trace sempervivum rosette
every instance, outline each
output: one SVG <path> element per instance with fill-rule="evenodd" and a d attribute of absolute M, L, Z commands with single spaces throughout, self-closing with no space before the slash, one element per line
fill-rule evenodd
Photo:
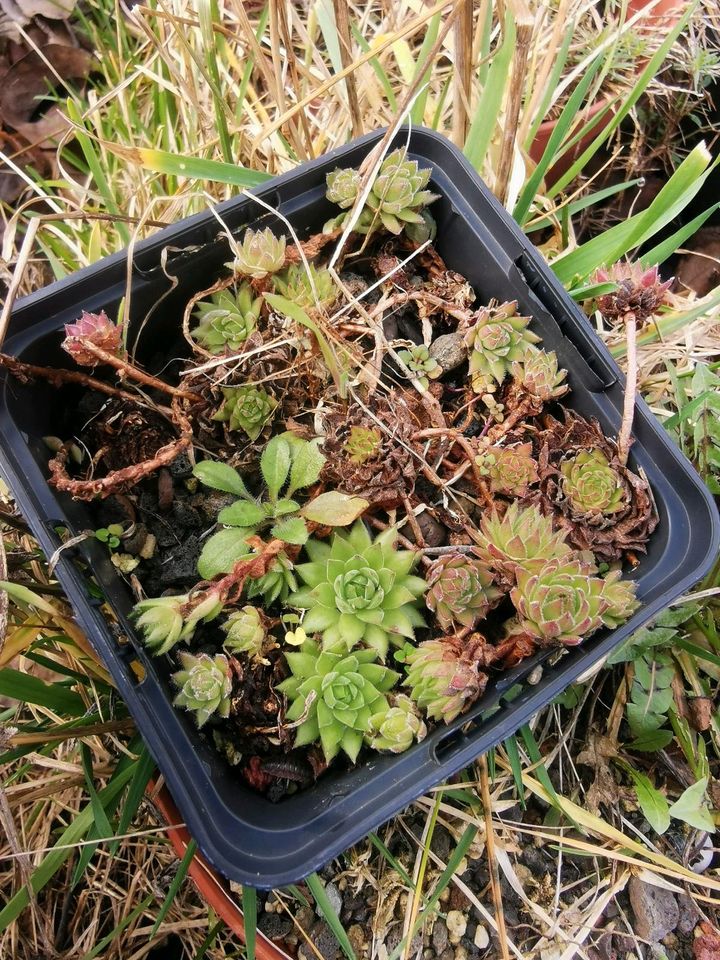
<path fill-rule="evenodd" d="M 454 622 L 460 626 L 473 627 L 503 598 L 504 591 L 496 586 L 494 574 L 477 558 L 458 553 L 443 556 L 433 562 L 427 572 L 428 593 L 426 599 L 427 606 L 435 615 L 443 630 L 449 630 Z"/>

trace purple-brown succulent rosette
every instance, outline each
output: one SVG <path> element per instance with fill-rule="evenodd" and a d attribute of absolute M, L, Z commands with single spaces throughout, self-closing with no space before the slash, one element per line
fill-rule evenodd
<path fill-rule="evenodd" d="M 52 439 L 51 483 L 78 499 L 93 500 L 99 527 L 115 523 L 111 560 L 135 590 L 134 624 L 149 653 L 169 659 L 174 701 L 250 784 L 274 798 L 312 783 L 331 763 L 358 761 L 365 751 L 402 752 L 424 737 L 430 726 L 454 721 L 478 699 L 491 678 L 541 648 L 573 646 L 626 620 L 637 607 L 634 585 L 623 571 L 639 563 L 658 520 L 650 488 L 600 427 L 566 406 L 572 384 L 517 303 L 480 302 L 466 279 L 446 266 L 436 249 L 429 174 L 400 149 L 388 154 L 370 179 L 353 169 L 338 169 L 327 177 L 327 197 L 338 209 L 320 233 L 294 243 L 268 229 L 247 231 L 232 243 L 226 272 L 188 302 L 183 319 L 184 355 L 177 342 L 142 367 L 128 350 L 127 325 L 88 312 L 67 328 L 63 347 L 77 363 L 73 370 L 51 372 L 55 381 L 84 384 L 85 430 L 67 441 Z M 644 274 L 626 272 L 606 310 L 623 317 L 665 293 Z M 4 364 L 20 377 L 51 375 L 9 359 Z"/>

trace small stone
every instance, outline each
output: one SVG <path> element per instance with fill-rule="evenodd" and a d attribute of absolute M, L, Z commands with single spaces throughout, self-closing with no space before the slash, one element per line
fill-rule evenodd
<path fill-rule="evenodd" d="M 438 956 L 444 951 L 448 944 L 448 927 L 444 920 L 440 918 L 434 923 L 432 934 L 432 943 L 436 953 Z"/>
<path fill-rule="evenodd" d="M 451 944 L 455 945 L 459 944 L 460 940 L 464 936 L 467 926 L 467 918 L 458 910 L 452 910 L 447 913 L 446 922 L 449 939 Z"/>
<path fill-rule="evenodd" d="M 285 913 L 279 914 L 275 912 L 266 913 L 260 914 L 258 918 L 258 929 L 267 937 L 272 940 L 279 940 L 283 939 L 292 931 L 293 927 L 292 921 Z"/>
<path fill-rule="evenodd" d="M 452 947 L 448 946 L 439 956 L 439 960 L 454 960 L 454 952 Z"/>
<path fill-rule="evenodd" d="M 451 911 L 458 911 L 463 914 L 467 912 L 468 908 L 468 901 L 466 896 L 462 890 L 453 884 L 451 891 L 448 906 Z"/>
<path fill-rule="evenodd" d="M 468 960 L 468 951 L 464 946 L 460 945 L 456 947 L 454 954 L 454 960 Z"/>
<path fill-rule="evenodd" d="M 478 923 L 475 933 L 473 941 L 476 947 L 480 950 L 486 949 L 489 945 L 490 940 L 488 930 L 482 925 Z"/>
<path fill-rule="evenodd" d="M 437 855 L 442 861 L 447 861 L 451 849 L 453 844 L 453 840 L 448 830 L 442 824 L 438 824 L 433 833 L 430 846 L 431 851 Z M 421 514 L 418 519 L 419 523 L 426 514 Z"/>
<path fill-rule="evenodd" d="M 639 938 L 653 943 L 658 942 L 675 929 L 679 922 L 680 914 L 677 900 L 671 891 L 648 884 L 636 877 L 632 877 L 629 884 L 629 895 L 636 922 L 634 931 Z"/>
<path fill-rule="evenodd" d="M 342 896 L 338 888 L 334 883 L 330 882 L 325 887 L 325 893 L 335 913 L 339 916 L 343 906 Z"/>
<path fill-rule="evenodd" d="M 340 947 L 332 931 L 325 921 L 319 921 L 314 924 L 310 931 L 310 938 L 316 950 L 320 953 L 324 960 L 337 960 L 341 953 Z M 301 948 L 299 952 L 304 952 L 308 960 L 312 960 L 315 956 L 313 951 L 306 945 L 307 949 Z"/>
<path fill-rule="evenodd" d="M 183 479 L 192 476 L 193 470 L 193 466 L 187 453 L 183 451 L 169 464 L 169 471 L 174 478 Z"/>
<path fill-rule="evenodd" d="M 692 897 L 685 893 L 681 893 L 677 895 L 677 901 L 679 909 L 679 918 L 677 926 L 677 932 L 686 936 L 692 934 L 696 927 L 700 919 L 701 915 L 700 911 Z"/>
<path fill-rule="evenodd" d="M 463 336 L 460 332 L 454 332 L 437 337 L 431 344 L 429 350 L 430 357 L 438 362 L 444 373 L 455 369 L 467 360 L 468 355 Z"/>
<path fill-rule="evenodd" d="M 356 923 L 351 925 L 347 931 L 348 938 L 355 954 L 359 956 L 365 952 L 367 948 L 367 942 L 364 930 L 361 925 Z"/>

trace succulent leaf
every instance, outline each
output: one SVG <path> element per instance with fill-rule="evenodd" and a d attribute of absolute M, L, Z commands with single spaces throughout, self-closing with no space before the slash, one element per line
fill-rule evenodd
<path fill-rule="evenodd" d="M 139 602 L 134 606 L 132 614 L 138 628 L 142 631 L 144 641 L 151 654 L 157 657 L 168 652 L 180 641 L 189 641 L 193 636 L 196 628 L 200 622 L 209 622 L 219 615 L 222 609 L 222 604 L 210 595 L 200 603 L 188 610 L 192 598 L 187 593 L 182 595 L 148 598 Z"/>
<path fill-rule="evenodd" d="M 257 597 L 262 597 L 265 603 L 269 604 L 279 600 L 283 602 L 287 599 L 289 592 L 297 590 L 298 584 L 294 574 L 293 565 L 285 553 L 281 552 L 274 559 L 269 569 L 262 577 L 255 579 L 249 579 L 246 584 L 246 592 L 249 599 L 253 599 Z"/>
<path fill-rule="evenodd" d="M 197 724 L 200 729 L 214 713 L 225 719 L 229 716 L 232 690 L 232 681 L 227 658 L 222 653 L 212 657 L 206 654 L 195 655 L 181 651 L 179 658 L 182 666 L 181 670 L 173 674 L 173 680 L 179 691 L 174 700 L 174 705 L 194 712 Z"/>
<path fill-rule="evenodd" d="M 79 319 L 73 323 L 65 324 L 65 337 L 62 343 L 62 348 L 79 364 L 86 366 L 94 366 L 101 362 L 93 353 L 83 346 L 83 342 L 90 343 L 115 356 L 121 356 L 125 353 L 122 338 L 122 324 L 114 324 L 103 310 L 96 314 L 83 311 Z"/>
<path fill-rule="evenodd" d="M 482 474 L 489 478 L 491 491 L 519 498 L 527 497 L 531 487 L 539 481 L 538 466 L 533 456 L 532 443 L 523 444 L 517 444 L 505 447 L 493 446 L 483 451 L 476 459 Z"/>
<path fill-rule="evenodd" d="M 426 391 L 429 386 L 429 379 L 434 379 L 442 375 L 442 369 L 437 361 L 430 356 L 428 347 L 423 344 L 413 344 L 410 348 L 398 351 L 398 357 L 405 365 L 413 376 Z"/>
<path fill-rule="evenodd" d="M 574 511 L 580 514 L 599 513 L 607 516 L 625 508 L 625 490 L 620 477 L 610 464 L 606 456 L 599 449 L 582 450 L 561 462 L 562 488 Z"/>
<path fill-rule="evenodd" d="M 604 317 L 611 322 L 619 322 L 630 313 L 639 326 L 646 323 L 666 300 L 667 292 L 674 280 L 660 281 L 658 266 L 645 269 L 640 263 L 626 262 L 618 262 L 609 271 L 598 270 L 595 278 L 598 283 L 613 282 L 617 284 L 617 289 L 598 298 L 598 308 Z"/>
<path fill-rule="evenodd" d="M 394 753 L 405 752 L 416 740 L 421 741 L 426 736 L 427 728 L 410 698 L 402 694 L 397 694 L 391 698 L 389 710 L 374 714 L 370 719 L 366 742 L 372 749 Z"/>
<path fill-rule="evenodd" d="M 540 338 L 528 329 L 531 318 L 517 315 L 517 302 L 509 302 L 501 305 L 482 307 L 475 314 L 475 324 L 467 331 L 465 340 L 469 353 L 469 372 L 473 389 L 477 394 L 493 393 L 511 371 L 512 364 L 523 360 Z"/>
<path fill-rule="evenodd" d="M 289 265 L 284 272 L 273 277 L 273 288 L 275 293 L 280 295 L 295 304 L 304 309 L 330 306 L 338 298 L 338 291 L 333 278 L 329 270 L 325 268 L 317 268 L 312 264 L 308 264 L 307 270 L 303 262 Z"/>
<path fill-rule="evenodd" d="M 246 653 L 253 657 L 260 657 L 267 633 L 261 612 L 255 607 L 251 605 L 246 605 L 239 610 L 233 611 L 220 627 L 227 634 L 222 646 L 232 654 Z"/>
<path fill-rule="evenodd" d="M 570 386 L 565 382 L 566 376 L 566 370 L 558 368 L 557 356 L 554 351 L 547 351 L 540 349 L 530 349 L 525 354 L 522 360 L 512 363 L 512 374 L 522 385 L 527 394 L 544 403 L 557 399 L 568 392 Z"/>
<path fill-rule="evenodd" d="M 496 511 L 483 517 L 476 539 L 478 555 L 485 564 L 512 582 L 518 571 L 536 569 L 552 558 L 568 556 L 572 551 L 566 543 L 564 531 L 554 531 L 552 519 L 546 516 L 535 506 L 521 507 L 517 502 L 513 502 L 502 517 Z"/>
<path fill-rule="evenodd" d="M 350 650 L 363 642 L 385 658 L 390 640 L 399 645 L 405 638 L 414 639 L 414 629 L 424 623 L 416 604 L 427 588 L 424 580 L 410 574 L 417 555 L 410 551 L 398 551 L 395 546 L 397 534 L 392 528 L 384 532 L 373 541 L 362 522 L 357 522 L 348 534 L 334 533 L 331 545 L 311 539 L 305 547 L 313 562 L 298 565 L 295 570 L 307 587 L 289 596 L 288 604 L 308 611 L 302 625 L 308 633 L 321 632 L 325 648 L 342 643 Z"/>
<path fill-rule="evenodd" d="M 480 671 L 473 644 L 466 645 L 451 636 L 446 638 L 426 641 L 408 652 L 406 660 L 406 678 L 403 684 L 409 688 L 409 696 L 429 718 L 449 723 L 481 695 L 487 682 L 487 676 Z"/>
<path fill-rule="evenodd" d="M 330 762 L 342 749 L 354 763 L 365 737 L 370 733 L 370 718 L 381 717 L 390 709 L 386 695 L 400 677 L 396 672 L 376 662 L 375 650 L 365 649 L 348 652 L 344 644 L 322 649 L 311 640 L 306 640 L 299 652 L 286 652 L 286 659 L 292 675 L 276 687 L 288 696 L 290 703 L 286 716 L 289 721 L 302 721 L 297 729 L 295 746 L 299 747 L 320 740 L 326 761 Z"/>
<path fill-rule="evenodd" d="M 252 290 L 248 284 L 243 283 L 235 294 L 228 290 L 219 291 L 206 300 L 199 303 L 194 314 L 199 324 L 192 332 L 194 339 L 211 353 L 217 355 L 227 352 L 237 352 L 256 327 L 263 298 L 254 298 Z"/>

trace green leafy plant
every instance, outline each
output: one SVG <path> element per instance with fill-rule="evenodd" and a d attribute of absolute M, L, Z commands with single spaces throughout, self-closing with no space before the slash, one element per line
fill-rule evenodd
<path fill-rule="evenodd" d="M 477 656 L 473 646 L 450 636 L 441 640 L 430 640 L 422 642 L 415 648 L 406 648 L 404 655 L 406 674 L 403 684 L 409 688 L 409 696 L 429 718 L 449 723 L 480 695 L 486 685 L 487 677 L 480 671 Z"/>
<path fill-rule="evenodd" d="M 197 725 L 201 728 L 214 713 L 225 719 L 229 716 L 232 681 L 227 658 L 222 653 L 212 657 L 203 653 L 196 655 L 181 651 L 178 656 L 183 669 L 173 674 L 173 681 L 179 689 L 174 701 L 175 705 L 194 713 Z"/>
<path fill-rule="evenodd" d="M 397 753 L 405 752 L 415 741 L 423 740 L 427 731 L 426 726 L 409 697 L 402 694 L 397 694 L 391 698 L 389 709 L 380 711 L 370 717 L 366 743 L 373 749 L 384 752 Z"/>
<path fill-rule="evenodd" d="M 398 351 L 398 357 L 406 366 L 415 380 L 427 391 L 429 385 L 429 381 L 438 377 L 442 374 L 442 369 L 436 360 L 430 356 L 428 347 L 423 344 L 413 344 L 410 348 Z"/>
<path fill-rule="evenodd" d="M 252 288 L 244 282 L 236 291 L 223 290 L 214 294 L 208 299 L 199 303 L 194 314 L 199 323 L 191 333 L 195 340 L 212 354 L 218 355 L 239 350 L 256 327 L 262 303 L 262 297 L 254 297 Z"/>
<path fill-rule="evenodd" d="M 462 554 L 449 554 L 435 560 L 428 569 L 426 576 L 428 587 L 426 602 L 428 607 L 435 615 L 442 629 L 447 631 L 454 624 L 473 628 L 499 601 L 506 592 L 496 586 L 494 574 L 478 559 Z"/>
<path fill-rule="evenodd" d="M 121 545 L 121 537 L 125 531 L 121 524 L 111 524 L 104 528 L 99 528 L 94 531 L 94 535 L 97 540 L 107 545 L 110 551 L 115 550 Z"/>
<path fill-rule="evenodd" d="M 358 649 L 348 652 L 344 644 L 322 648 L 307 639 L 299 652 L 286 652 L 286 659 L 292 675 L 277 687 L 291 702 L 286 717 L 291 721 L 302 721 L 297 728 L 295 745 L 300 746 L 320 740 L 326 761 L 330 761 L 342 749 L 354 762 L 366 736 L 371 733 L 371 718 L 376 725 L 388 711 L 389 705 L 386 695 L 400 677 L 397 673 L 376 662 L 377 654 L 373 649 Z"/>
<path fill-rule="evenodd" d="M 396 546 L 397 532 L 391 527 L 373 540 L 362 522 L 357 522 L 347 535 L 335 533 L 331 545 L 311 538 L 304 547 L 312 562 L 297 565 L 296 572 L 306 587 L 289 596 L 289 604 L 308 611 L 302 621 L 306 633 L 322 632 L 324 647 L 331 647 L 343 642 L 349 650 L 364 642 L 384 659 L 391 641 L 398 645 L 406 638 L 413 639 L 415 628 L 425 625 L 417 606 L 418 600 L 426 590 L 425 580 L 410 573 L 418 557 L 413 551 L 397 551 Z"/>
<path fill-rule="evenodd" d="M 282 269 L 285 261 L 286 249 L 286 237 L 276 237 L 268 226 L 263 230 L 257 230 L 247 229 L 241 243 L 233 242 L 234 261 L 227 265 L 235 272 L 257 280 L 261 279 Z"/>
<path fill-rule="evenodd" d="M 237 387 L 223 387 L 222 391 L 224 399 L 212 419 L 227 424 L 230 430 L 243 430 L 251 440 L 255 441 L 272 418 L 278 404 L 274 397 L 263 389 L 248 385 Z"/>
<path fill-rule="evenodd" d="M 583 514 L 595 514 L 608 515 L 623 509 L 625 505 L 625 490 L 616 471 L 612 469 L 604 453 L 597 449 L 580 451 L 576 454 L 562 461 L 560 467 L 563 479 L 563 490 L 575 512 Z"/>
<path fill-rule="evenodd" d="M 469 353 L 469 371 L 473 389 L 477 394 L 494 393 L 512 369 L 513 363 L 521 363 L 527 354 L 540 338 L 527 328 L 531 318 L 518 315 L 516 301 L 480 308 L 475 315 L 473 325 L 466 331 L 466 343 Z"/>
<path fill-rule="evenodd" d="M 312 264 L 299 263 L 290 264 L 284 272 L 273 277 L 273 289 L 275 294 L 283 297 L 303 309 L 309 309 L 319 307 L 329 307 L 338 297 L 339 291 L 329 270 L 325 268 L 317 268 Z"/>

